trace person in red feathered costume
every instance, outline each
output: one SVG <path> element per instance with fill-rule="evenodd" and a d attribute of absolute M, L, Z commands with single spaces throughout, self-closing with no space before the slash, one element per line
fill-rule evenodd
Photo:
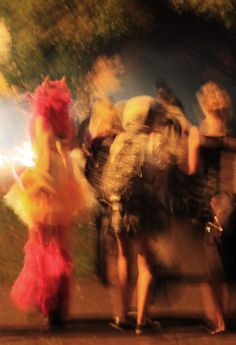
<path fill-rule="evenodd" d="M 88 201 L 89 187 L 77 176 L 70 153 L 74 130 L 73 123 L 69 115 L 69 107 L 71 100 L 70 92 L 66 85 L 65 80 L 57 81 L 51 81 L 47 79 L 42 85 L 38 86 L 32 96 L 33 116 L 30 128 L 32 139 L 33 148 L 37 157 L 35 166 L 24 170 L 17 181 L 5 196 L 6 203 L 29 228 L 29 238 L 24 248 L 25 256 L 23 268 L 11 289 L 11 298 L 19 308 L 27 311 L 38 310 L 49 319 L 49 326 L 54 327 L 63 326 L 65 316 L 68 310 L 71 271 L 72 267 L 70 254 L 67 247 L 67 233 L 69 225 L 73 217 L 78 216 L 84 219 L 89 215 L 92 207 L 92 201 Z"/>

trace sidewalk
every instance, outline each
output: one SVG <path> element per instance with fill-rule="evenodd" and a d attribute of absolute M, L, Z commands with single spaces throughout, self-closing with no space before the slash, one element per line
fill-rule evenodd
<path fill-rule="evenodd" d="M 119 290 L 117 286 L 112 286 L 106 287 L 102 285 L 98 279 L 95 277 L 90 279 L 85 278 L 81 278 L 74 282 L 72 289 L 72 294 L 70 308 L 69 319 L 100 319 L 111 320 L 118 312 L 120 303 L 119 296 Z M 203 319 L 203 307 L 201 297 L 200 283 L 176 282 L 170 281 L 162 284 L 161 288 L 157 290 L 155 298 L 150 307 L 150 314 L 155 318 L 182 318 Z M 25 313 L 18 310 L 12 303 L 9 298 L 10 286 L 1 286 L 0 291 L 0 325 L 10 327 L 13 325 L 30 326 L 34 318 L 33 314 L 29 316 Z M 235 301 L 231 299 L 229 314 L 235 309 Z M 43 328 L 46 323 L 38 317 L 36 322 L 40 322 Z M 134 305 L 135 303 L 135 293 L 134 295 Z"/>
<path fill-rule="evenodd" d="M 202 286 L 204 282 L 201 277 L 201 272 L 204 265 L 204 258 L 202 254 L 201 243 L 191 230 L 182 225 L 173 230 L 173 235 L 169 240 L 170 249 L 174 254 L 174 258 L 178 274 L 175 279 L 162 279 L 157 271 L 156 283 L 150 308 L 150 316 L 161 321 L 162 331 L 141 336 L 137 336 L 132 332 L 119 332 L 110 327 L 109 323 L 118 312 L 120 301 L 114 259 L 109 261 L 109 273 L 112 277 L 113 286 L 104 287 L 95 275 L 74 280 L 72 287 L 72 293 L 68 323 L 65 330 L 58 332 L 48 331 L 47 320 L 38 315 L 24 313 L 16 309 L 9 300 L 10 286 L 0 285 L 0 345 L 86 345 L 134 345 L 163 345 L 209 345 L 236 344 L 236 322 L 233 318 L 236 314 L 236 295 L 233 288 L 230 293 L 229 303 L 226 309 L 226 317 L 229 322 L 229 332 L 224 336 L 211 336 L 205 333 L 199 326 L 203 324 L 204 314 L 202 299 Z M 135 294 L 133 303 L 135 306 Z M 175 244 L 173 248 L 171 243 Z"/>
<path fill-rule="evenodd" d="M 155 317 L 178 317 L 184 317 L 202 319 L 204 314 L 202 299 L 202 285 L 207 276 L 204 272 L 206 265 L 206 261 L 203 248 L 203 242 L 201 237 L 197 231 L 189 226 L 186 222 L 176 222 L 173 226 L 172 231 L 165 236 L 160 237 L 157 243 L 156 252 L 162 260 L 166 264 L 168 279 L 161 278 L 162 273 L 157 269 L 155 280 L 155 300 L 150 309 L 151 314 Z M 119 291 L 117 288 L 117 280 L 115 256 L 110 254 L 110 256 L 107 260 L 109 268 L 107 268 L 109 281 L 113 282 L 113 286 L 104 287 L 92 272 L 95 267 L 89 267 L 94 264 L 93 259 L 89 258 L 90 261 L 84 265 L 84 279 L 80 273 L 80 278 L 75 281 L 73 285 L 70 315 L 73 318 L 105 318 L 109 319 L 118 314 L 119 300 Z M 0 286 L 0 318 L 1 324 L 7 325 L 11 325 L 13 321 L 17 324 L 30 324 L 24 313 L 18 312 L 11 304 L 8 297 L 10 286 Z M 81 263 L 80 259 L 86 259 L 86 255 L 96 257 L 96 240 L 93 232 L 89 233 L 84 238 L 82 235 L 78 242 L 78 246 L 77 250 L 83 252 L 81 257 L 77 256 L 74 265 L 76 269 Z M 10 256 L 9 263 L 3 255 L 2 267 L 6 270 L 19 263 L 18 252 L 13 254 L 14 246 L 9 249 Z M 236 314 L 236 299 L 235 286 L 230 292 L 230 296 L 228 305 L 226 309 L 228 315 Z M 89 278 L 86 269 L 87 266 L 91 278 Z M 7 241 L 4 248 L 8 250 Z M 94 251 L 91 255 L 87 251 Z M 10 243 L 15 239 L 9 239 Z M 7 232 L 5 237 L 9 236 Z"/>
<path fill-rule="evenodd" d="M 198 283 L 188 284 L 185 282 L 178 283 L 170 282 L 166 282 L 165 293 L 159 291 L 156 296 L 155 301 L 150 310 L 152 315 L 160 321 L 162 325 L 162 331 L 152 333 L 140 336 L 136 336 L 133 331 L 129 332 L 120 332 L 113 329 L 109 326 L 109 322 L 113 317 L 116 306 L 119 302 L 117 286 L 105 288 L 95 277 L 90 279 L 80 279 L 75 282 L 72 291 L 71 309 L 67 326 L 65 330 L 57 332 L 52 332 L 48 330 L 46 320 L 36 315 L 23 313 L 15 309 L 9 300 L 9 287 L 5 286 L 1 286 L 0 293 L 0 344 L 29 345 L 95 345 L 99 344 L 106 345 L 131 345 L 135 342 L 136 345 L 169 345 L 206 345 L 210 344 L 215 345 L 228 344 L 232 345 L 236 343 L 236 329 L 231 322 L 231 329 L 225 336 L 211 336 L 207 334 L 199 327 L 202 321 L 203 310 L 199 291 L 200 287 Z M 172 294 L 174 290 L 177 294 Z"/>

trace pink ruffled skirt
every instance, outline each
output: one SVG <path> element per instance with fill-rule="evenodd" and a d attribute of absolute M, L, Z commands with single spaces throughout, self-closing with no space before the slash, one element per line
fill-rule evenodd
<path fill-rule="evenodd" d="M 16 305 L 21 309 L 27 311 L 34 310 L 38 310 L 46 317 L 50 312 L 59 310 L 67 313 L 69 300 L 69 296 L 71 273 L 71 260 L 70 255 L 63 241 L 63 228 L 55 227 L 44 227 L 43 228 L 29 231 L 30 236 L 24 248 L 25 255 L 23 268 L 16 280 L 11 291 L 11 298 Z"/>

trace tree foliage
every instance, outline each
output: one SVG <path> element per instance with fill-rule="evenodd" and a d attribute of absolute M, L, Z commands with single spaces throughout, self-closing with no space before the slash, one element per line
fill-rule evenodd
<path fill-rule="evenodd" d="M 53 78 L 58 78 L 65 74 L 69 77 L 70 85 L 74 91 L 82 79 L 99 55 L 115 46 L 116 42 L 151 27 L 158 22 L 158 7 L 169 5 L 180 13 L 184 11 L 191 11 L 207 18 L 213 18 L 222 22 L 226 27 L 233 28 L 236 23 L 235 15 L 235 0 L 156 0 L 20 0 L 0 0 L 0 39 L 2 32 L 7 40 L 7 46 L 10 51 L 7 55 L 7 61 L 2 59 L 0 50 L 0 77 L 2 85 L 18 86 L 22 89 L 32 90 L 48 73 Z M 5 25 L 9 33 L 9 37 L 1 23 Z"/>
<path fill-rule="evenodd" d="M 10 0 L 0 0 L 0 16 L 4 21 L 11 35 L 12 45 L 10 59 L 8 64 L 1 63 L 0 70 L 8 82 L 19 86 L 23 88 L 32 89 L 46 74 L 50 74 L 53 79 L 65 74 L 77 79 L 87 70 L 98 53 L 111 43 L 123 37 L 127 37 L 138 30 L 148 27 L 150 20 L 150 14 L 140 4 L 138 0 L 46 0 Z"/>
<path fill-rule="evenodd" d="M 169 2 L 174 9 L 180 12 L 187 11 L 191 10 L 198 15 L 203 15 L 207 18 L 212 18 L 220 22 L 227 28 L 235 28 L 236 24 L 236 20 L 235 16 L 236 12 L 236 5 L 235 0 L 177 0 L 169 0 Z"/>

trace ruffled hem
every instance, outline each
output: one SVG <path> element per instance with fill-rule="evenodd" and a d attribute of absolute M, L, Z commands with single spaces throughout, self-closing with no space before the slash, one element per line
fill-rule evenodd
<path fill-rule="evenodd" d="M 68 308 L 69 293 L 69 289 L 71 273 L 71 262 L 69 254 L 66 250 L 59 247 L 55 239 L 51 240 L 48 245 L 39 244 L 36 240 L 30 238 L 25 247 L 25 256 L 23 268 L 13 286 L 11 292 L 11 299 L 19 308 L 25 311 L 36 310 L 40 311 L 45 317 L 51 311 L 63 308 L 64 310 Z"/>
<path fill-rule="evenodd" d="M 14 184 L 8 193 L 4 197 L 6 203 L 26 225 L 30 227 L 34 224 L 43 224 L 53 226 L 60 224 L 63 225 L 69 224 L 74 217 L 79 217 L 81 220 L 86 221 L 96 207 L 96 199 L 91 187 L 82 175 L 76 178 L 72 175 L 65 175 L 63 181 L 60 183 L 56 183 L 52 180 L 50 175 L 40 174 L 37 170 L 27 169 L 23 174 L 21 181 Z"/>

